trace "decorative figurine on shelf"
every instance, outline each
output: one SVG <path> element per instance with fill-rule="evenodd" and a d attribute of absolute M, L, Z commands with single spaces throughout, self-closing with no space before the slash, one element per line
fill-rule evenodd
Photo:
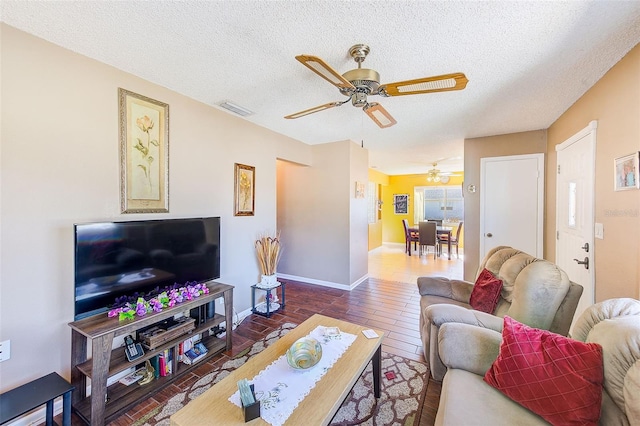
<path fill-rule="evenodd" d="M 144 371 L 140 372 L 142 373 L 142 378 L 139 382 L 139 385 L 145 385 L 152 382 L 154 380 L 155 376 L 155 370 L 151 364 L 149 360 L 148 359 L 145 363 L 145 367 Z"/>
<path fill-rule="evenodd" d="M 258 259 L 262 275 L 259 287 L 264 288 L 272 288 L 278 285 L 276 274 L 276 269 L 281 253 L 281 247 L 279 234 L 275 237 L 267 236 L 263 236 L 256 240 L 255 245 Z"/>

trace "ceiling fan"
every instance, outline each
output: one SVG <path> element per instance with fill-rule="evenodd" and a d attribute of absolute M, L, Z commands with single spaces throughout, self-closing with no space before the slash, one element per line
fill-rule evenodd
<path fill-rule="evenodd" d="M 293 119 L 342 105 L 351 100 L 353 106 L 361 108 L 380 128 L 390 127 L 398 122 L 377 102 L 369 102 L 367 98 L 370 95 L 379 95 L 384 97 L 409 95 L 465 89 L 468 80 L 463 73 L 455 73 L 403 81 L 392 83 L 380 84 L 380 75 L 376 70 L 360 68 L 370 50 L 369 46 L 362 44 L 356 44 L 349 49 L 349 54 L 358 65 L 357 69 L 350 70 L 341 75 L 323 60 L 315 56 L 307 55 L 297 55 L 296 59 L 317 74 L 337 87 L 348 99 L 341 101 L 331 102 L 285 116 L 286 119 Z"/>
<path fill-rule="evenodd" d="M 427 182 L 442 183 L 448 183 L 451 176 L 460 176 L 449 172 L 443 172 L 436 168 L 437 163 L 432 163 L 433 168 L 426 173 L 427 177 Z"/>

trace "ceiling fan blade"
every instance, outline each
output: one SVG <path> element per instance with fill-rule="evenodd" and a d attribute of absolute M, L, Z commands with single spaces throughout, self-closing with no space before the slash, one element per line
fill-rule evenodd
<path fill-rule="evenodd" d="M 331 108 L 342 105 L 345 102 L 331 102 L 326 104 L 318 106 L 305 110 L 288 115 L 283 118 L 290 119 L 295 119 L 307 115 L 325 110 Z"/>
<path fill-rule="evenodd" d="M 363 111 L 381 128 L 385 128 L 390 127 L 396 124 L 397 122 L 380 104 L 376 103 L 371 103 L 363 106 Z"/>
<path fill-rule="evenodd" d="M 344 89 L 351 89 L 355 90 L 355 86 L 354 86 L 333 68 L 321 59 L 315 56 L 307 55 L 299 55 L 295 58 L 304 65 L 323 78 L 339 88 Z"/>
<path fill-rule="evenodd" d="M 468 80 L 463 73 L 449 74 L 391 83 L 381 85 L 378 90 L 378 94 L 385 96 L 398 96 L 457 90 L 461 90 L 466 87 Z"/>

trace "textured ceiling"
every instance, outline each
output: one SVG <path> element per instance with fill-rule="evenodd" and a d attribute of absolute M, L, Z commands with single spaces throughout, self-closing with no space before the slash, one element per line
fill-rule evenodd
<path fill-rule="evenodd" d="M 462 170 L 463 139 L 547 128 L 640 40 L 640 1 L 314 1 L 1 1 L 1 20 L 15 27 L 213 106 L 228 99 L 256 113 L 245 119 L 311 145 L 351 139 L 370 149 L 370 165 L 388 174 L 423 173 L 437 160 L 442 171 Z M 341 73 L 357 67 L 347 52 L 356 43 L 367 43 L 372 49 L 362 67 L 378 70 L 383 83 L 463 71 L 470 81 L 464 91 L 369 99 L 381 103 L 399 123 L 388 129 L 379 129 L 362 111 L 348 104 L 291 121 L 283 116 L 329 102 L 345 100 L 338 90 L 294 59 L 298 54 L 319 56 Z"/>

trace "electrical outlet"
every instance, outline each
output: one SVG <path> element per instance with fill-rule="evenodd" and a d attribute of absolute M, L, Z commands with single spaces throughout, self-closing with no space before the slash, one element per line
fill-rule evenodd
<path fill-rule="evenodd" d="M 224 299 L 222 298 L 218 298 L 217 300 L 220 306 L 221 304 L 221 307 L 224 303 Z"/>
<path fill-rule="evenodd" d="M 10 340 L 5 340 L 7 341 L 0 342 L 0 362 L 5 361 L 10 359 Z"/>

